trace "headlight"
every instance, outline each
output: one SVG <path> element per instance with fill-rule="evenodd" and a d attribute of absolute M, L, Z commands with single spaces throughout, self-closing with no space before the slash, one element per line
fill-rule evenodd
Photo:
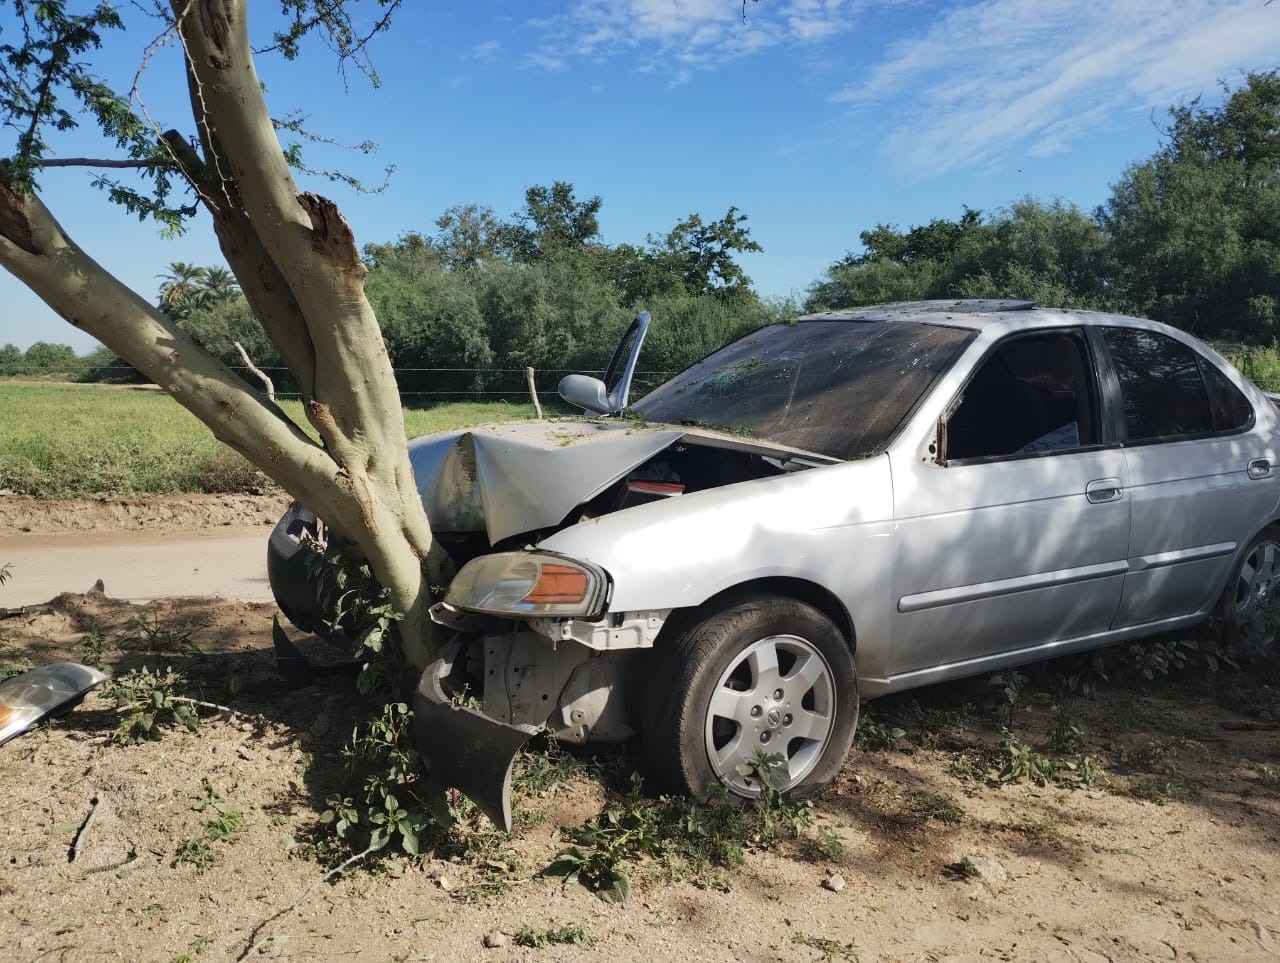
<path fill-rule="evenodd" d="M 469 561 L 455 577 L 446 595 L 447 604 L 459 609 L 496 615 L 524 615 L 581 617 L 594 618 L 602 614 L 607 587 L 607 578 L 603 571 L 592 565 L 564 557 L 542 553 L 516 552 L 482 556 Z"/>

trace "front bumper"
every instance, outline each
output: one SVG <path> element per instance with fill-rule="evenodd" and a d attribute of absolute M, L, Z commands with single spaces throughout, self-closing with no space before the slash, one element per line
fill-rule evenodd
<path fill-rule="evenodd" d="M 525 724 L 510 725 L 495 720 L 480 711 L 454 701 L 445 691 L 444 682 L 452 675 L 463 648 L 464 638 L 458 635 L 444 649 L 439 657 L 427 667 L 420 679 L 414 697 L 414 731 L 415 741 L 429 773 L 443 785 L 454 787 L 469 797 L 489 819 L 508 833 L 513 828 L 510 795 L 513 763 L 520 750 L 538 731 L 537 727 Z"/>

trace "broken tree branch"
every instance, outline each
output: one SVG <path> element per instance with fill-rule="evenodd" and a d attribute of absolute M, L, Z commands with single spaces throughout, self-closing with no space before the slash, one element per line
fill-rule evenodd
<path fill-rule="evenodd" d="M 68 862 L 74 862 L 78 854 L 80 845 L 85 838 L 99 810 L 99 798 L 96 794 L 90 798 L 90 810 L 74 836 L 68 851 Z"/>
<path fill-rule="evenodd" d="M 234 341 L 234 346 L 237 350 L 245 366 L 250 372 L 260 379 L 264 386 L 266 394 L 269 400 L 274 401 L 274 385 L 271 379 L 260 369 L 254 364 L 246 350 L 239 341 Z"/>

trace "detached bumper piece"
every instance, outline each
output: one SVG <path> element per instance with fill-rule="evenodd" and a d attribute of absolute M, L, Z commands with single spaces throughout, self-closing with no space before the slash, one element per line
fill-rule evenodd
<path fill-rule="evenodd" d="M 508 833 L 512 828 L 510 795 L 513 761 L 522 747 L 539 729 L 530 725 L 510 725 L 499 722 L 477 710 L 454 702 L 445 691 L 444 682 L 451 674 L 461 649 L 461 638 L 446 646 L 441 656 L 425 670 L 419 682 L 414 700 L 414 738 L 428 770 L 439 783 L 460 790 L 496 825 Z"/>
<path fill-rule="evenodd" d="M 280 624 L 278 616 L 273 618 L 272 632 L 275 664 L 277 669 L 291 687 L 298 688 L 312 684 L 317 677 L 336 674 L 357 675 L 363 665 L 362 661 L 348 661 L 332 664 L 318 665 L 309 660 L 296 646 Z"/>
<path fill-rule="evenodd" d="M 87 692 L 108 679 L 103 673 L 93 668 L 76 663 L 64 662 L 40 667 L 0 682 L 0 745 L 33 727 L 42 720 L 73 707 L 81 701 Z"/>

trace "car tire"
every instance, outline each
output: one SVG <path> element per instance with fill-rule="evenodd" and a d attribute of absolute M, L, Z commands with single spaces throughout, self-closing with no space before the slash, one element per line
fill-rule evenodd
<path fill-rule="evenodd" d="M 848 641 L 827 616 L 810 605 L 788 597 L 768 596 L 739 600 L 688 625 L 665 645 L 660 639 L 642 718 L 642 737 L 651 772 L 669 788 L 706 800 L 722 786 L 733 798 L 750 799 L 760 795 L 760 781 L 737 767 L 749 766 L 755 750 L 783 756 L 770 781 L 773 787 L 796 797 L 810 796 L 827 787 L 837 777 L 853 739 L 859 712 L 856 672 Z"/>
<path fill-rule="evenodd" d="M 1232 569 L 1219 603 L 1218 614 L 1222 628 L 1222 642 L 1229 651 L 1243 653 L 1258 653 L 1275 650 L 1275 635 L 1280 623 L 1280 525 L 1270 525 L 1253 538 Z"/>

